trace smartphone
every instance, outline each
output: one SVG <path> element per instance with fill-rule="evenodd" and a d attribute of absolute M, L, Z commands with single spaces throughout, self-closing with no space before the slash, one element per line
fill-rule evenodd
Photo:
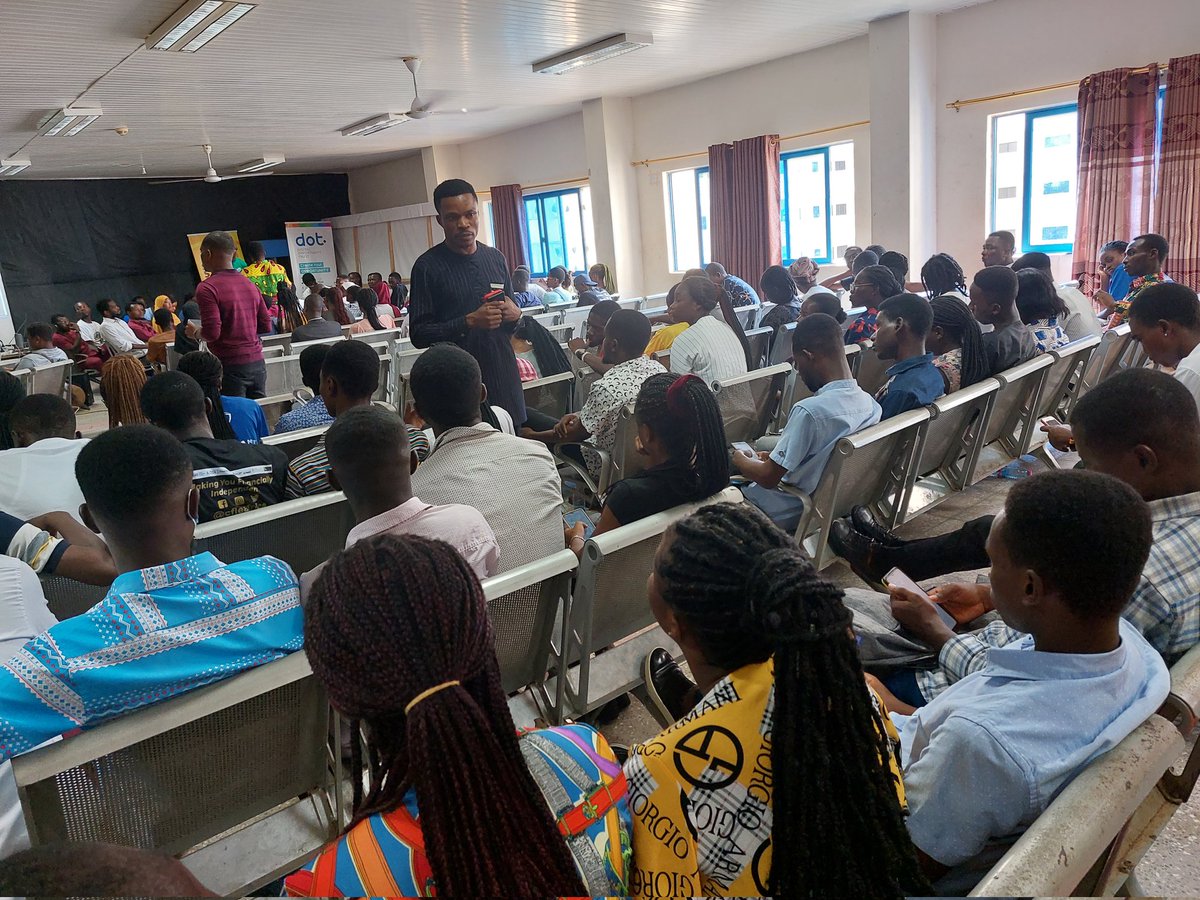
<path fill-rule="evenodd" d="M 595 531 L 595 524 L 584 509 L 577 508 L 565 513 L 563 517 L 566 528 L 570 528 L 581 522 L 584 526 L 584 535 L 585 539 L 590 539 Z"/>
<path fill-rule="evenodd" d="M 885 586 L 905 589 L 923 598 L 933 606 L 938 615 L 946 625 L 952 629 L 956 628 L 958 623 L 951 615 L 938 604 L 933 602 L 926 591 L 921 588 L 899 568 L 893 568 L 882 579 Z"/>
<path fill-rule="evenodd" d="M 200 319 L 188 319 L 187 321 L 189 325 L 190 325 L 197 329 L 200 329 L 202 324 Z"/>
<path fill-rule="evenodd" d="M 753 447 L 748 443 L 743 441 L 738 441 L 730 443 L 734 450 L 743 451 L 751 456 L 757 456 L 757 454 Z"/>
<path fill-rule="evenodd" d="M 1054 426 L 1061 426 L 1062 423 L 1054 416 L 1045 416 L 1039 419 L 1039 423 L 1043 426 L 1047 428 Z"/>

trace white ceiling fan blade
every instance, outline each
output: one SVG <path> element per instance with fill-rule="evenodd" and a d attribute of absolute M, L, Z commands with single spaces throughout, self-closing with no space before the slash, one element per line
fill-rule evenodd
<path fill-rule="evenodd" d="M 222 176 L 220 181 L 224 182 L 242 179 L 259 177 L 273 175 L 273 172 L 268 171 L 266 172 L 260 172 L 234 175 L 230 176 Z"/>
<path fill-rule="evenodd" d="M 167 180 L 150 181 L 149 184 L 156 185 L 176 184 L 196 182 L 205 180 L 202 178 L 198 178 L 192 177 L 190 178 L 183 178 Z"/>

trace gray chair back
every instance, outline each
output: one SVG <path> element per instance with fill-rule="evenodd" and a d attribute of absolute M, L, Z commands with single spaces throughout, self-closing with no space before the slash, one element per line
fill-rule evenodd
<path fill-rule="evenodd" d="M 278 446 L 285 450 L 291 462 L 304 453 L 316 446 L 329 428 L 328 424 L 296 430 L 277 435 L 271 435 L 263 439 L 262 443 L 266 445 Z"/>
<path fill-rule="evenodd" d="M 788 362 L 792 357 L 792 342 L 797 322 L 793 321 L 778 327 L 773 340 L 770 344 L 769 364 L 773 366 Z"/>
<path fill-rule="evenodd" d="M 522 384 L 526 406 L 558 419 L 570 412 L 575 388 L 575 372 L 569 371 L 556 375 L 536 379 Z"/>
<path fill-rule="evenodd" d="M 722 382 L 715 382 L 712 387 L 722 414 L 727 440 L 731 442 L 742 441 L 752 443 L 766 433 L 776 414 L 790 365 L 782 364 L 752 371 L 744 375 Z"/>
<path fill-rule="evenodd" d="M 774 332 L 771 328 L 753 328 L 745 332 L 750 349 L 750 357 L 753 363 L 753 369 L 761 368 L 767 364 L 768 348 Z"/>
<path fill-rule="evenodd" d="M 209 552 L 225 563 L 269 555 L 287 562 L 298 576 L 324 562 L 344 548 L 346 537 L 353 525 L 353 516 L 343 494 L 336 492 L 301 498 L 197 526 L 193 545 L 196 553 Z"/>
<path fill-rule="evenodd" d="M 887 380 L 886 370 L 894 364 L 893 360 L 881 360 L 872 342 L 860 342 L 861 350 L 858 369 L 856 373 L 856 380 L 862 389 L 873 396 L 884 384 Z"/>
<path fill-rule="evenodd" d="M 1005 450 L 1014 457 L 1020 456 L 1026 446 L 1029 435 L 1036 424 L 1036 415 L 1043 385 L 1049 370 L 1056 360 L 1049 354 L 1042 354 L 994 376 L 1001 384 L 984 438 L 984 447 L 998 441 Z"/>
<path fill-rule="evenodd" d="M 256 399 L 263 412 L 269 429 L 273 431 L 281 417 L 292 409 L 296 404 L 293 392 Z"/>
<path fill-rule="evenodd" d="M 55 575 L 41 577 L 41 586 L 51 613 L 60 621 L 83 614 L 103 599 L 107 592 L 107 587 L 91 585 L 60 576 Z"/>
<path fill-rule="evenodd" d="M 73 365 L 71 359 L 65 361 L 42 366 L 33 370 L 30 383 L 27 387 L 28 393 L 39 394 L 50 394 L 70 400 L 69 388 Z"/>

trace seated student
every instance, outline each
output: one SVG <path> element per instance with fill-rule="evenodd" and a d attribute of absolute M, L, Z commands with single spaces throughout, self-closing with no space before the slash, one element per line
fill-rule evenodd
<path fill-rule="evenodd" d="M 121 316 L 120 309 L 116 301 L 111 299 L 105 299 L 98 302 L 96 307 L 102 319 L 99 328 L 99 336 L 112 355 L 129 354 L 140 359 L 146 355 L 147 349 L 144 339 L 138 336 Z"/>
<path fill-rule="evenodd" d="M 646 469 L 615 483 L 607 495 L 594 533 L 600 534 L 683 504 L 700 501 L 718 493 L 729 484 L 729 457 L 723 422 L 714 395 L 698 377 L 663 373 L 647 378 L 634 405 L 641 453 L 645 456 Z M 584 527 L 581 522 L 567 532 L 568 546 L 579 555 L 584 547 Z"/>
<path fill-rule="evenodd" d="M 363 318 L 350 327 L 349 335 L 368 334 L 397 327 L 393 316 L 388 313 L 379 313 L 380 307 L 370 301 L 374 299 L 374 293 L 365 288 L 358 291 L 358 296 Z"/>
<path fill-rule="evenodd" d="M 481 420 L 481 406 L 487 401 L 478 364 L 470 354 L 451 343 L 435 344 L 417 358 L 410 375 L 410 389 L 417 415 L 433 430 L 435 441 L 428 457 L 411 476 L 412 491 L 427 502 L 437 504 L 464 503 L 479 510 L 492 529 L 500 548 L 499 573 L 548 557 L 563 547 L 562 483 L 551 453 L 541 444 L 499 431 Z M 520 503 L 516 503 L 503 484 L 520 488 Z"/>
<path fill-rule="evenodd" d="M 331 485 L 344 492 L 357 524 L 346 537 L 346 547 L 378 534 L 415 535 L 444 541 L 452 546 L 481 580 L 498 572 L 499 549 L 495 535 L 481 513 L 473 507 L 459 504 L 432 505 L 413 495 L 408 469 L 410 455 L 404 421 L 390 410 L 370 405 L 347 410 L 331 425 L 325 443 L 329 459 Z M 301 576 L 301 595 L 305 598 L 326 563 Z"/>
<path fill-rule="evenodd" d="M 992 326 L 992 330 L 984 333 L 983 340 L 990 366 L 989 375 L 999 373 L 1028 360 L 1037 354 L 1033 335 L 1021 320 L 1016 307 L 1018 280 L 1016 274 L 1006 266 L 990 266 L 977 272 L 970 287 L 970 310 L 978 323 Z"/>
<path fill-rule="evenodd" d="M 676 374 L 692 374 L 699 377 L 708 385 L 746 374 L 749 368 L 749 350 L 739 322 L 734 315 L 732 325 L 724 318 L 719 318 L 712 314 L 724 298 L 719 288 L 707 279 L 691 277 L 685 279 L 678 285 L 670 313 L 676 321 L 688 323 L 690 327 L 676 338 L 671 346 L 670 371 Z"/>
<path fill-rule="evenodd" d="M 1069 340 L 1063 325 L 1068 315 L 1067 307 L 1057 293 L 1054 283 L 1048 274 L 1032 268 L 1016 270 L 1018 280 L 1017 309 L 1020 319 L 1030 330 L 1037 353 L 1045 353 L 1065 345 Z"/>
<path fill-rule="evenodd" d="M 873 338 L 877 327 L 878 309 L 887 298 L 903 293 L 903 285 L 897 281 L 891 270 L 881 265 L 869 265 L 858 272 L 850 289 L 849 299 L 852 308 L 865 308 L 866 312 L 857 316 L 845 332 L 844 344 L 858 343 Z M 866 256 L 867 250 L 854 261 L 856 265 Z"/>
<path fill-rule="evenodd" d="M 1095 313 L 1091 300 L 1075 287 L 1054 285 L 1055 292 L 1062 301 L 1066 310 L 1065 318 L 1059 322 L 1069 342 L 1093 335 L 1099 335 L 1102 331 L 1102 325 Z M 1012 268 L 1018 273 L 1023 269 L 1035 269 L 1044 274 L 1053 282 L 1053 272 L 1050 258 L 1046 253 L 1032 252 L 1023 255 L 1014 262 Z"/>
<path fill-rule="evenodd" d="M 903 822 L 903 792 L 892 742 L 896 734 L 866 684 L 840 590 L 816 574 L 810 560 L 790 538 L 747 504 L 716 503 L 705 507 L 669 528 L 659 544 L 647 590 L 656 620 L 681 649 L 698 683 L 691 696 L 703 695 L 678 722 L 632 752 L 624 767 L 633 817 L 633 870 L 629 892 L 632 897 L 757 896 L 893 897 L 928 893 Z M 670 654 L 660 649 L 647 661 L 648 685 L 655 679 L 654 661 L 671 663 Z"/>
<path fill-rule="evenodd" d="M 952 294 L 942 294 L 929 300 L 932 322 L 926 344 L 928 350 L 934 354 L 933 364 L 942 375 L 945 393 L 951 393 L 989 377 L 991 365 L 986 352 L 980 327 L 971 314 L 968 305 Z"/>
<path fill-rule="evenodd" d="M 1131 279 L 1124 299 L 1117 301 L 1107 291 L 1099 290 L 1094 293 L 1093 298 L 1095 302 L 1111 310 L 1107 325 L 1108 330 L 1118 327 L 1124 320 L 1130 305 L 1141 291 L 1156 284 L 1169 283 L 1173 280 L 1163 272 L 1169 250 L 1168 242 L 1158 234 L 1145 234 L 1133 239 L 1126 249 L 1122 268 Z"/>
<path fill-rule="evenodd" d="M 1108 293 L 1115 302 L 1126 298 L 1132 279 L 1124 267 L 1124 259 L 1129 243 L 1123 240 L 1108 241 L 1100 247 L 1098 259 L 1098 270 L 1096 274 L 1098 280 L 1097 289 Z"/>
<path fill-rule="evenodd" d="M 233 438 L 246 443 L 259 444 L 262 438 L 270 434 L 262 408 L 256 401 L 243 397 L 227 396 L 223 394 L 223 366 L 215 355 L 205 352 L 186 353 L 179 361 L 177 370 L 194 378 L 201 387 L 209 404 L 209 418 L 214 437 L 221 439 Z"/>
<path fill-rule="evenodd" d="M 329 349 L 322 363 L 320 392 L 329 413 L 335 418 L 353 408 L 371 405 L 373 396 L 378 389 L 380 364 L 378 353 L 364 342 L 349 340 L 333 344 Z M 328 479 L 329 463 L 323 435 L 314 447 L 290 462 L 287 478 L 287 496 L 291 498 L 327 492 L 334 490 Z M 422 431 L 406 425 L 412 469 L 429 454 L 429 441 Z"/>
<path fill-rule="evenodd" d="M 303 349 L 299 355 L 299 364 L 302 382 L 313 394 L 313 399 L 301 405 L 294 405 L 290 411 L 281 415 L 274 429 L 274 434 L 281 434 L 305 428 L 327 426 L 334 421 L 328 410 L 321 395 L 321 369 L 330 344 L 317 344 Z"/>
<path fill-rule="evenodd" d="M 86 501 L 81 515 L 90 528 L 105 535 L 119 574 L 104 599 L 86 613 L 55 624 L 23 645 L 0 670 L 0 758 L 6 760 L 75 729 L 92 727 L 115 716 L 213 683 L 299 650 L 304 640 L 296 577 L 285 563 L 268 556 L 225 565 L 210 554 L 191 555 L 199 501 L 187 452 L 174 437 L 152 426 L 131 425 L 100 434 L 81 451 L 75 470 Z M 24 824 L 19 812 L 6 834 L 0 832 L 0 846 L 15 849 L 25 845 Z M 53 697 L 74 697 L 68 710 L 53 701 Z M 10 781 L 11 769 L 0 769 L 0 783 Z M 136 622 L 137 627 L 111 627 L 115 621 Z M 31 682 L 42 685 L 40 694 L 27 688 Z M 147 461 L 152 461 L 154 478 L 147 478 Z"/>
<path fill-rule="evenodd" d="M 795 280 L 783 266 L 771 266 L 765 270 L 760 280 L 764 308 L 768 303 L 773 304 L 763 316 L 759 323 L 759 327 L 767 327 L 777 329 L 782 325 L 796 321 L 800 314 L 802 298 L 797 290 Z"/>
<path fill-rule="evenodd" d="M 7 371 L 0 369 L 0 450 L 8 450 L 15 446 L 10 421 L 11 411 L 19 401 L 26 397 L 26 390 L 24 385 L 18 378 Z"/>
<path fill-rule="evenodd" d="M 886 370 L 886 381 L 874 395 L 882 410 L 882 418 L 886 419 L 929 404 L 944 394 L 945 385 L 940 370 L 934 365 L 932 353 L 927 352 L 925 343 L 932 324 L 932 312 L 928 301 L 918 295 L 905 293 L 889 298 L 880 306 L 874 343 L 876 353 L 881 360 L 898 360 Z"/>
<path fill-rule="evenodd" d="M 123 424 L 145 424 L 145 419 L 140 408 L 140 391 L 147 381 L 146 370 L 136 357 L 126 354 L 119 354 L 111 358 L 105 363 L 101 374 L 100 389 L 108 414 L 108 425 L 111 430 Z"/>
<path fill-rule="evenodd" d="M 342 337 L 342 327 L 337 321 L 328 319 L 323 316 L 324 304 L 320 294 L 309 293 L 304 302 L 304 313 L 308 322 L 292 330 L 292 346 L 309 341 L 331 338 Z"/>
<path fill-rule="evenodd" d="M 167 349 L 174 346 L 176 339 L 175 325 L 172 324 L 173 318 L 169 310 L 161 308 L 154 312 L 155 325 L 159 330 L 155 333 L 150 335 L 146 340 L 148 348 L 146 359 L 149 364 L 166 367 L 167 362 Z"/>
<path fill-rule="evenodd" d="M 611 297 L 606 289 L 587 274 L 581 272 L 573 276 L 572 283 L 579 300 L 579 305 L 591 305 L 606 300 L 611 300 Z M 585 301 L 585 295 L 589 296 Z"/>
<path fill-rule="evenodd" d="M 904 254 L 894 250 L 889 250 L 880 255 L 879 264 L 891 270 L 896 279 L 902 286 L 906 286 L 906 281 L 909 270 L 909 260 Z"/>
<path fill-rule="evenodd" d="M 604 341 L 605 329 L 611 316 L 621 308 L 617 302 L 610 299 L 592 305 L 585 324 L 585 336 L 573 338 L 567 342 L 568 349 L 574 353 L 577 359 L 602 375 L 610 366 L 603 361 L 600 351 Z"/>
<path fill-rule="evenodd" d="M 194 482 L 199 494 L 199 522 L 225 518 L 277 503 L 284 499 L 288 473 L 287 453 L 281 447 L 240 443 L 234 438 L 219 439 L 214 437 L 211 421 L 212 404 L 194 378 L 182 372 L 166 372 L 149 380 L 141 392 L 141 403 L 144 414 L 149 421 L 170 433 L 182 443 L 194 469 Z"/>
<path fill-rule="evenodd" d="M 931 300 L 938 297 L 948 295 L 958 298 L 965 306 L 969 301 L 968 290 L 962 268 L 950 254 L 938 253 L 930 257 L 921 269 L 921 281 L 927 296 Z"/>
<path fill-rule="evenodd" d="M 0 511 L 0 557 L 22 563 L 36 575 L 56 575 L 84 583 L 107 587 L 117 575 L 108 547 L 101 538 L 65 512 L 50 512 L 25 521 Z M 13 637 L 12 625 L 20 616 L 11 612 L 25 594 L 25 603 L 46 601 L 36 579 L 20 579 L 20 589 L 9 579 L 0 591 L 4 598 L 0 604 L 8 608 L 0 618 L 0 645 Z M 7 648 L 0 648 L 0 662 L 12 655 Z M 27 639 L 42 629 L 36 629 L 20 639 Z"/>
<path fill-rule="evenodd" d="M 1150 505 L 1154 541 L 1139 583 L 1124 608 L 1123 615 L 1171 665 L 1200 640 L 1200 571 L 1193 548 L 1200 542 L 1200 415 L 1185 388 L 1163 373 L 1143 369 L 1123 372 L 1104 381 L 1080 398 L 1071 416 L 1078 449 L 1087 469 L 1117 477 L 1137 491 Z M 986 542 L 992 516 L 971 520 L 955 532 L 913 541 L 901 541 L 856 510 L 850 521 L 836 522 L 829 542 L 860 574 L 877 579 L 895 565 L 917 581 L 953 572 L 988 566 L 990 559 Z M 938 654 L 939 668 L 915 673 L 916 695 L 907 698 L 915 706 L 936 696 L 949 684 L 982 667 L 989 647 L 999 647 L 1021 638 L 1021 633 L 998 622 L 970 634 L 956 635 L 944 628 L 932 632 L 918 622 L 904 624 Z M 963 624 L 988 612 L 992 606 L 988 585 L 949 584 L 930 591 Z"/>
<path fill-rule="evenodd" d="M 190 326 L 198 333 L 195 326 L 189 324 L 195 322 L 200 322 L 201 318 L 199 305 L 194 299 L 186 299 L 182 307 L 183 321 L 175 327 L 175 352 L 180 355 L 199 350 L 200 346 L 198 338 L 189 336 L 188 331 Z M 188 295 L 189 298 L 194 295 Z"/>
<path fill-rule="evenodd" d="M 74 475 L 75 460 L 88 441 L 77 438 L 75 413 L 69 404 L 59 396 L 47 394 L 31 394 L 19 401 L 10 412 L 9 423 L 16 447 L 0 452 L 0 509 L 23 520 L 54 511 L 64 511 L 76 517 L 84 499 Z"/>
<path fill-rule="evenodd" d="M 817 280 L 820 270 L 820 266 L 810 258 L 802 256 L 796 259 L 786 270 L 788 274 L 792 279 L 801 298 L 803 299 L 821 294 L 832 295 L 836 296 L 833 291 L 821 284 Z"/>
<path fill-rule="evenodd" d="M 512 273 L 513 300 L 520 309 L 544 309 L 543 305 L 537 294 L 533 293 L 529 288 L 530 277 L 527 270 L 519 268 Z"/>
<path fill-rule="evenodd" d="M 855 382 L 846 357 L 840 325 L 830 316 L 818 314 L 800 320 L 792 337 L 792 361 L 798 375 L 812 394 L 794 405 L 778 443 L 772 450 L 759 452 L 756 457 L 735 449 L 732 456 L 733 468 L 753 483 L 742 489 L 746 498 L 765 513 L 781 528 L 791 534 L 798 526 L 804 505 L 800 498 L 775 489 L 782 482 L 810 494 L 815 490 L 836 443 L 843 437 L 880 422 L 881 406 Z"/>
<path fill-rule="evenodd" d="M 644 355 L 652 357 L 657 353 L 671 348 L 675 339 L 689 327 L 689 323 L 685 321 L 676 322 L 671 315 L 671 309 L 677 294 L 678 284 L 671 286 L 664 301 L 667 308 L 666 325 L 653 333 Z M 654 317 L 651 322 L 659 322 L 664 321 L 663 317 Z"/>
<path fill-rule="evenodd" d="M 527 286 L 526 290 L 531 294 L 544 306 L 545 304 L 544 298 L 547 292 L 545 287 L 532 279 L 529 267 L 523 264 L 517 266 L 514 271 L 521 271 L 525 273 Z"/>
<path fill-rule="evenodd" d="M 165 854 L 112 844 L 63 842 L 42 845 L 21 852 L 0 861 L 0 891 L 4 896 L 195 897 L 216 896 L 201 883 L 181 861 Z"/>
<path fill-rule="evenodd" d="M 36 322 L 26 326 L 25 332 L 30 350 L 13 366 L 14 370 L 34 370 L 69 360 L 68 355 L 53 343 L 54 329 L 48 323 Z"/>
<path fill-rule="evenodd" d="M 617 292 L 617 288 L 615 279 L 608 265 L 603 263 L 595 263 L 588 270 L 588 275 L 611 296 Z"/>
<path fill-rule="evenodd" d="M 543 305 L 574 304 L 576 300 L 567 286 L 570 280 L 570 275 L 564 267 L 556 266 L 551 268 L 546 278 L 546 292 L 542 299 Z"/>
<path fill-rule="evenodd" d="M 305 652 L 334 709 L 362 728 L 372 766 L 365 797 L 361 779 L 354 777 L 350 827 L 307 866 L 285 880 L 287 896 L 429 896 L 435 883 L 438 897 L 626 896 L 629 817 L 620 767 L 603 736 L 585 724 L 517 732 L 503 690 L 484 594 L 473 571 L 447 543 L 418 536 L 377 535 L 334 555 L 308 596 L 305 609 Z M 364 769 L 358 740 L 351 742 L 353 772 Z"/>
<path fill-rule="evenodd" d="M 1151 549 L 1151 515 L 1145 503 L 1130 486 L 1100 473 L 1047 471 L 1013 485 L 988 537 L 991 595 L 1003 621 L 1027 634 L 1006 647 L 989 650 L 984 664 L 909 717 L 898 716 L 909 810 L 907 827 L 927 873 L 934 878 L 959 865 L 964 881 L 975 882 L 1018 835 L 1030 826 L 1080 770 L 1123 739 L 1158 709 L 1170 690 L 1170 677 L 1162 658 L 1133 625 L 1120 618 Z M 894 590 L 894 605 L 918 609 L 924 619 L 937 618 L 931 603 L 908 591 Z"/>
<path fill-rule="evenodd" d="M 609 366 L 607 373 L 592 385 L 585 403 L 579 412 L 567 414 L 548 431 L 522 430 L 522 437 L 550 444 L 562 443 L 581 444 L 583 459 L 593 479 L 600 476 L 603 460 L 593 447 L 612 454 L 620 410 L 635 400 L 646 379 L 664 371 L 658 362 L 642 355 L 652 331 L 649 320 L 637 310 L 619 310 L 607 321 L 601 359 Z"/>
<path fill-rule="evenodd" d="M 144 303 L 136 299 L 126 305 L 124 319 L 138 338 L 148 344 L 150 339 L 158 330 L 156 323 L 146 318 L 147 312 Z M 171 310 L 167 309 L 168 314 L 172 320 L 172 327 L 179 322 Z M 165 307 L 155 307 L 155 312 Z"/>
<path fill-rule="evenodd" d="M 720 262 L 710 262 L 703 269 L 708 280 L 724 295 L 732 309 L 761 303 L 759 297 L 750 284 L 737 276 L 729 274 Z"/>
<path fill-rule="evenodd" d="M 801 304 L 798 318 L 802 319 L 817 314 L 822 314 L 830 316 L 840 325 L 845 322 L 847 315 L 837 295 L 830 292 L 816 293 L 806 298 Z"/>

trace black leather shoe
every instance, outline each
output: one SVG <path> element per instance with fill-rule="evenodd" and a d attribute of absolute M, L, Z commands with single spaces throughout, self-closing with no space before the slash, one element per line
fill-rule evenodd
<path fill-rule="evenodd" d="M 652 715 L 665 727 L 674 723 L 689 711 L 693 705 L 689 700 L 694 699 L 695 685 L 684 673 L 668 651 L 662 648 L 655 648 L 643 662 L 643 674 Z"/>
<path fill-rule="evenodd" d="M 862 535 L 883 546 L 892 549 L 902 546 L 904 542 L 893 533 L 878 523 L 868 508 L 860 505 L 853 508 L 850 517 L 851 526 Z"/>
<path fill-rule="evenodd" d="M 891 567 L 880 568 L 880 563 L 876 558 L 879 552 L 885 548 L 856 531 L 846 519 L 838 519 L 832 524 L 828 542 L 831 549 L 847 562 L 853 572 L 873 589 L 884 593 L 888 592 L 881 578 Z"/>

